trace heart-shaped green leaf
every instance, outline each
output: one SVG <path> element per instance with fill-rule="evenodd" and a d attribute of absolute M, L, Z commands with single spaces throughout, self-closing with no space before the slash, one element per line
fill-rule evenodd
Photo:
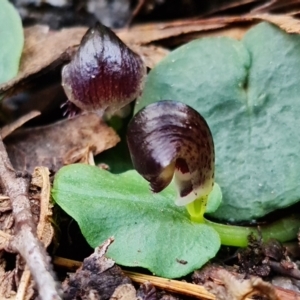
<path fill-rule="evenodd" d="M 24 41 L 22 23 L 19 15 L 13 6 L 9 1 L 5 0 L 0 0 L 0 84 L 5 82 L 16 76 L 19 67 L 19 63 L 23 47 Z"/>
<path fill-rule="evenodd" d="M 203 115 L 211 129 L 214 139 L 216 151 L 216 180 L 222 189 L 223 201 L 220 207 L 212 216 L 230 221 L 250 220 L 261 217 L 274 210 L 292 205 L 300 199 L 300 156 L 299 152 L 300 138 L 299 132 L 300 124 L 300 36 L 286 33 L 271 24 L 261 23 L 250 30 L 241 41 L 225 38 L 207 38 L 193 41 L 175 50 L 151 71 L 147 79 L 144 91 L 135 110 L 162 99 L 169 99 L 181 101 L 195 108 Z"/>
<path fill-rule="evenodd" d="M 92 247 L 96 247 L 109 237 L 114 236 L 116 241 L 109 247 L 108 255 L 121 265 L 145 267 L 160 276 L 171 278 L 181 277 L 200 267 L 216 254 L 220 246 L 220 240 L 216 231 L 207 225 L 192 223 L 185 209 L 174 205 L 175 191 L 170 187 L 159 194 L 151 194 L 148 183 L 135 171 L 131 170 L 119 175 L 115 175 L 95 167 L 77 164 L 65 167 L 60 170 L 55 178 L 52 194 L 54 199 L 59 206 L 77 221 L 85 238 Z"/>

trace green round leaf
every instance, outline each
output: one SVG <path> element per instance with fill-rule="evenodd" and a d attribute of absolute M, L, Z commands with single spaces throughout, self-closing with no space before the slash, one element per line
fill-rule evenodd
<path fill-rule="evenodd" d="M 150 72 L 142 95 L 135 110 L 162 99 L 180 100 L 198 110 L 207 121 L 213 134 L 216 151 L 216 180 L 222 189 L 223 201 L 219 208 L 213 215 L 216 218 L 232 221 L 252 220 L 265 215 L 270 212 L 296 203 L 300 198 L 300 186 L 298 182 L 300 175 L 300 157 L 299 153 L 300 137 L 298 128 L 300 127 L 300 35 L 288 34 L 268 23 L 262 23 L 250 29 L 242 41 L 225 38 L 207 38 L 196 40 L 177 49 L 170 54 Z"/>
<path fill-rule="evenodd" d="M 208 197 L 208 200 L 206 209 L 206 213 L 212 213 L 216 211 L 222 202 L 222 192 L 220 186 L 216 183 L 214 183 L 214 185 L 213 189 L 210 193 Z"/>
<path fill-rule="evenodd" d="M 0 84 L 5 82 L 13 78 L 18 72 L 19 67 L 19 63 L 22 51 L 24 42 L 24 38 L 22 24 L 21 20 L 19 15 L 13 6 L 9 1 L 5 0 L 0 0 Z"/>
<path fill-rule="evenodd" d="M 205 224 L 196 224 L 191 222 L 185 208 L 174 206 L 174 192 L 171 187 L 159 194 L 151 194 L 148 183 L 138 174 L 133 170 L 119 175 L 115 175 L 95 167 L 77 164 L 65 167 L 60 170 L 55 178 L 52 194 L 54 199 L 59 206 L 77 221 L 85 238 L 92 247 L 96 247 L 109 237 L 114 236 L 115 242 L 109 247 L 108 256 L 112 258 L 119 264 L 127 266 L 137 266 L 147 268 L 157 275 L 169 278 L 181 277 L 204 265 L 209 259 L 215 256 L 220 246 L 220 239 L 215 230 Z"/>

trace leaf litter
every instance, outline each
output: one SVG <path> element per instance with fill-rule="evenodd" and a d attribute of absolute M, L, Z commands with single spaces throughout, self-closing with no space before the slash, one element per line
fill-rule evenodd
<path fill-rule="evenodd" d="M 70 120 L 66 119 L 47 126 L 28 128 L 23 128 L 9 135 L 5 140 L 5 144 L 14 167 L 18 170 L 32 172 L 35 167 L 40 165 L 48 167 L 51 171 L 55 172 L 60 169 L 63 165 L 79 162 L 89 162 L 89 153 L 96 155 L 107 149 L 115 146 L 120 140 L 114 130 L 106 125 L 97 114 L 91 113 L 81 115 Z"/>
<path fill-rule="evenodd" d="M 122 285 L 131 283 L 131 280 L 123 274 L 121 268 L 116 265 L 113 260 L 104 256 L 109 246 L 115 240 L 111 237 L 100 246 L 97 247 L 92 255 L 84 260 L 82 266 L 77 270 L 75 274 L 71 274 L 63 283 L 64 299 L 75 299 L 79 298 L 81 299 L 93 297 L 95 299 L 110 299 L 116 288 Z"/>
<path fill-rule="evenodd" d="M 13 218 L 11 208 L 8 197 L 3 196 L 1 199 L 2 206 L 1 207 L 1 216 L 7 222 L 1 222 L 0 231 L 1 236 L 0 241 L 0 254 L 1 258 L 0 269 L 0 294 L 1 298 L 14 299 L 29 299 L 36 293 L 29 269 L 19 254 L 10 257 L 8 261 L 12 264 L 12 261 L 14 261 L 15 268 L 7 268 L 6 251 L 10 251 L 8 244 L 9 240 L 12 239 L 13 231 Z M 52 213 L 52 203 L 50 203 L 50 192 L 51 186 L 49 176 L 49 170 L 45 167 L 36 167 L 33 173 L 31 183 L 29 190 L 31 210 L 33 214 L 33 221 L 37 226 L 37 233 L 38 237 L 45 247 L 48 247 L 51 242 L 54 235 L 54 232 L 51 221 Z"/>
<path fill-rule="evenodd" d="M 76 51 L 81 39 L 88 29 L 87 27 L 79 27 L 64 29 L 57 31 L 51 31 L 48 26 L 38 25 L 24 29 L 25 39 L 25 44 L 23 50 L 19 71 L 16 77 L 9 81 L 0 85 L 0 95 L 3 93 L 11 95 L 26 89 L 29 86 L 33 85 L 36 78 L 41 76 L 54 69 L 60 67 L 65 63 L 69 61 Z M 159 46 L 142 46 L 141 43 L 131 43 L 130 45 L 134 51 L 135 51 L 143 57 L 147 66 L 151 68 L 159 61 L 170 52 L 169 51 Z M 126 43 L 130 42 L 130 39 L 126 40 L 123 41 Z M 130 34 L 134 35 L 135 33 Z"/>
<path fill-rule="evenodd" d="M 168 50 L 158 46 L 151 45 L 151 43 L 156 43 L 162 40 L 178 37 L 182 41 L 183 36 L 192 35 L 188 38 L 183 40 L 187 42 L 198 37 L 210 35 L 215 33 L 222 35 L 226 34 L 222 29 L 230 30 L 232 25 L 236 25 L 237 28 L 241 28 L 241 23 L 250 24 L 252 27 L 255 23 L 254 20 L 265 20 L 273 23 L 290 33 L 298 33 L 300 26 L 299 21 L 288 15 L 278 15 L 274 16 L 266 14 L 258 14 L 256 15 L 245 15 L 241 16 L 212 18 L 204 20 L 186 20 L 135 26 L 129 29 L 122 29 L 117 31 L 117 35 L 135 51 L 143 57 L 147 66 L 153 68 L 162 58 L 168 54 Z M 74 54 L 79 44 L 82 37 L 88 29 L 87 27 L 79 27 L 64 29 L 57 31 L 51 31 L 48 26 L 38 25 L 24 29 L 25 40 L 19 72 L 16 77 L 9 81 L 0 85 L 0 94 L 3 93 L 13 94 L 17 91 L 23 90 L 26 86 L 33 83 L 34 79 L 67 62 Z M 249 27 L 245 27 L 242 32 L 245 33 Z"/>

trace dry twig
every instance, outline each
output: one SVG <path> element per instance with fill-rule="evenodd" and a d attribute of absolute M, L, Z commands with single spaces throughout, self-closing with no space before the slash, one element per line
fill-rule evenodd
<path fill-rule="evenodd" d="M 2 138 L 3 139 L 18 128 L 30 120 L 40 115 L 41 113 L 38 111 L 32 111 L 18 119 L 14 122 L 7 125 L 1 128 L 0 133 L 0 134 Z"/>
<path fill-rule="evenodd" d="M 40 208 L 39 221 L 37 227 L 37 236 L 46 248 L 51 243 L 53 235 L 53 229 L 50 224 L 48 218 L 52 215 L 52 211 L 49 207 L 50 192 L 51 188 L 49 176 L 49 172 L 48 168 L 44 167 L 37 167 L 34 172 L 31 184 L 32 184 L 41 188 L 40 197 Z M 20 282 L 15 300 L 23 300 L 30 292 L 34 292 L 30 288 L 32 285 L 31 274 L 27 264 L 21 276 Z"/>
<path fill-rule="evenodd" d="M 15 234 L 11 240 L 10 239 L 9 248 L 13 251 L 18 252 L 25 260 L 38 288 L 40 299 L 47 300 L 61 299 L 59 295 L 57 284 L 49 271 L 51 267 L 47 253 L 36 235 L 36 227 L 33 222 L 30 207 L 30 203 L 28 197 L 28 180 L 21 176 L 17 176 L 10 162 L 4 145 L 2 139 L 0 139 L 0 178 L 4 192 L 10 198 L 14 220 L 14 226 Z"/>

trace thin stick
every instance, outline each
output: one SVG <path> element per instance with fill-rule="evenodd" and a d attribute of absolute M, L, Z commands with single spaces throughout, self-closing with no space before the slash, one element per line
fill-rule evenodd
<path fill-rule="evenodd" d="M 37 173 L 41 177 L 41 181 L 40 202 L 40 210 L 39 221 L 37 227 L 37 236 L 39 240 L 43 242 L 46 248 L 52 240 L 52 236 L 46 243 L 43 241 L 43 235 L 48 216 L 49 216 L 49 208 L 50 190 L 51 188 L 49 176 L 49 172 L 48 168 L 44 167 L 39 167 L 35 169 L 35 174 L 37 177 Z M 22 275 L 15 300 L 21 300 L 25 299 L 28 287 L 31 281 L 31 274 L 27 264 L 26 265 Z M 34 174 L 33 177 L 34 179 Z M 33 184 L 33 179 L 32 182 Z"/>
<path fill-rule="evenodd" d="M 28 181 L 21 177 L 16 177 L 16 173 L 10 162 L 4 145 L 2 139 L 0 139 L 0 179 L 5 192 L 10 198 L 12 207 L 12 211 L 14 218 L 14 224 L 15 234 L 10 243 L 10 247 L 21 255 L 25 260 L 37 285 L 39 293 L 40 299 L 47 300 L 61 299 L 57 290 L 57 284 L 49 271 L 51 267 L 47 253 L 41 243 L 36 236 L 36 228 L 32 220 L 32 216 L 30 208 L 30 203 L 28 197 Z"/>
<path fill-rule="evenodd" d="M 136 17 L 141 10 L 144 5 L 145 5 L 146 1 L 147 0 L 138 0 L 138 3 L 137 3 L 135 8 L 134 9 L 130 18 L 128 22 L 128 25 L 130 25 L 135 17 Z"/>
<path fill-rule="evenodd" d="M 134 272 L 126 271 L 122 271 L 135 282 L 143 284 L 147 281 L 151 282 L 155 286 L 162 289 L 175 293 L 187 296 L 192 296 L 198 299 L 216 300 L 216 296 L 209 292 L 202 286 L 190 283 L 174 280 L 148 275 L 141 274 Z"/>
<path fill-rule="evenodd" d="M 12 123 L 5 126 L 1 128 L 0 133 L 0 134 L 2 138 L 3 139 L 13 132 L 14 131 L 30 120 L 40 115 L 42 113 L 39 111 L 32 111 L 27 114 L 21 117 Z"/>
<path fill-rule="evenodd" d="M 26 263 L 24 270 L 19 284 L 17 293 L 15 299 L 16 300 L 21 300 L 25 299 L 26 295 L 26 290 L 30 282 L 31 276 L 31 274 L 27 264 Z"/>

